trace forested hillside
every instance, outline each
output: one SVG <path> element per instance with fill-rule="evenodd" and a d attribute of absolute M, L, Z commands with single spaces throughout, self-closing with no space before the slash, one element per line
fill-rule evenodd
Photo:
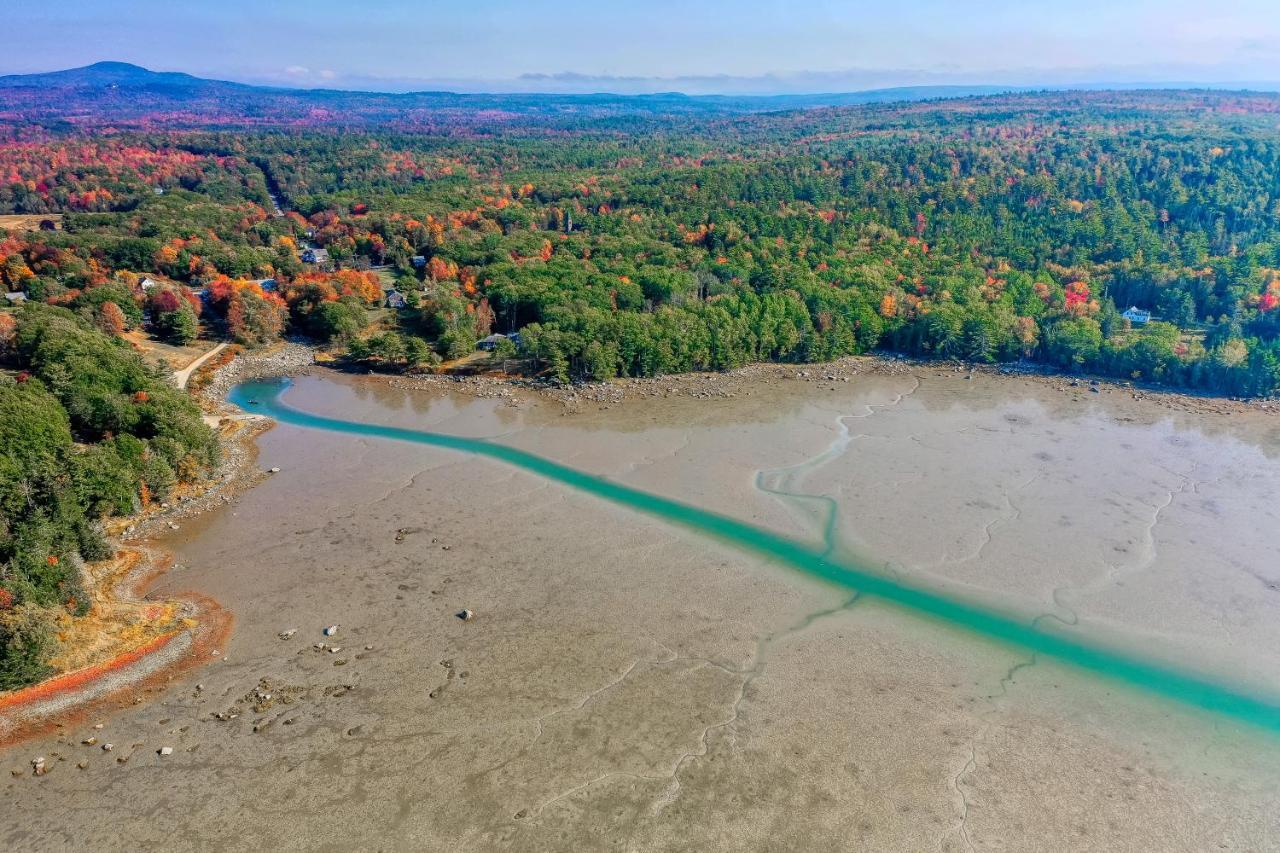
<path fill-rule="evenodd" d="M 17 234 L 0 244 L 0 275 L 7 290 L 72 305 L 95 287 L 148 272 L 224 295 L 204 304 L 206 321 L 254 326 L 238 338 L 255 343 L 288 328 L 355 341 L 354 356 L 396 367 L 462 355 L 489 331 L 520 331 L 530 366 L 565 380 L 731 367 L 751 360 L 820 360 L 874 348 L 982 361 L 1023 359 L 1234 394 L 1272 394 L 1280 380 L 1277 340 L 1280 299 L 1280 98 L 1271 95 L 1155 92 L 1026 94 L 935 102 L 728 116 L 653 115 L 523 117 L 499 128 L 478 113 L 440 133 L 400 130 L 332 131 L 319 117 L 312 128 L 156 131 L 135 127 L 109 131 L 11 125 L 0 151 L 0 209 L 17 213 L 66 213 L 63 231 Z M 379 291 L 334 280 L 334 268 L 390 265 L 405 301 L 393 330 L 366 330 L 362 308 L 379 303 Z M 308 244 L 325 249 L 333 266 L 303 266 L 299 251 Z M 1153 321 L 1135 329 L 1120 313 L 1133 306 L 1153 313 Z M 282 286 L 264 294 L 248 282 L 270 277 Z M 286 204 L 287 216 L 272 216 L 271 190 Z"/>

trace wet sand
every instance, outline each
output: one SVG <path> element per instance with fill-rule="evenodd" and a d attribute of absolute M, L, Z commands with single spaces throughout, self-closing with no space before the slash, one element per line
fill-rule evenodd
<path fill-rule="evenodd" d="M 237 628 L 222 655 L 148 703 L 4 753 L 7 849 L 241 849 L 262 844 L 285 849 L 1280 849 L 1280 738 L 808 579 L 738 550 L 498 464 L 438 449 L 280 426 L 260 438 L 260 464 L 283 470 L 224 510 L 187 524 L 169 541 L 181 564 L 157 590 L 199 589 L 234 613 Z M 490 399 L 389 387 L 384 380 L 328 376 L 299 379 L 288 400 L 315 413 L 488 438 L 815 543 L 825 538 L 903 575 L 1107 638 L 1109 642 L 1273 695 L 1280 680 L 1280 578 L 1274 567 L 1275 418 L 1262 413 L 1225 416 L 1179 411 L 1125 394 L 1056 390 L 1044 383 L 920 368 L 848 381 L 742 383 L 714 400 L 678 395 L 565 407 L 522 394 Z M 33 778 L 28 760 L 46 755 L 51 772 Z"/>

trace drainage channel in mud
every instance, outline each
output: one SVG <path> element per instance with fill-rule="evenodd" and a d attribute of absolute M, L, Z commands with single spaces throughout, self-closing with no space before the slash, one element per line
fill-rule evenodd
<path fill-rule="evenodd" d="M 823 547 L 816 548 L 723 515 L 636 489 L 492 441 L 320 416 L 292 408 L 281 399 L 288 380 L 247 382 L 232 389 L 228 399 L 235 405 L 297 427 L 415 443 L 478 455 L 508 464 L 612 502 L 714 538 L 821 579 L 972 632 L 1042 654 L 1177 701 L 1280 733 L 1280 703 L 1120 651 L 1048 631 L 1039 619 L 1023 621 L 982 604 L 956 598 L 883 575 L 845 555 L 836 556 L 832 546 L 832 522 L 826 519 Z"/>

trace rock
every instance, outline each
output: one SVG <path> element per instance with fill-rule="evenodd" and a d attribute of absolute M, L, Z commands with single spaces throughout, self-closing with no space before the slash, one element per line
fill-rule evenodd
<path fill-rule="evenodd" d="M 114 744 L 107 742 L 109 743 L 104 743 L 101 747 L 104 752 L 111 752 L 114 748 Z"/>
<path fill-rule="evenodd" d="M 338 630 L 339 626 L 337 625 L 332 625 L 323 629 L 323 636 L 332 636 L 336 634 Z"/>
<path fill-rule="evenodd" d="M 92 736 L 81 741 L 83 745 L 95 745 L 97 742 L 97 738 Z"/>
<path fill-rule="evenodd" d="M 162 756 L 170 756 L 173 752 L 173 747 L 164 746 L 158 750 L 158 754 Z"/>
<path fill-rule="evenodd" d="M 40 776 L 45 775 L 46 771 L 46 759 L 42 756 L 38 756 L 32 760 L 31 764 L 33 769 L 33 775 Z"/>
<path fill-rule="evenodd" d="M 298 629 L 289 629 L 278 633 L 277 637 L 281 640 L 287 640 L 293 637 L 296 633 Z"/>
<path fill-rule="evenodd" d="M 269 469 L 269 473 L 276 474 L 276 473 L 280 473 L 281 469 L 278 467 L 272 467 Z"/>
<path fill-rule="evenodd" d="M 456 614 L 457 618 L 465 622 L 467 621 L 471 621 L 476 617 L 473 611 L 469 609 L 463 609 Z"/>

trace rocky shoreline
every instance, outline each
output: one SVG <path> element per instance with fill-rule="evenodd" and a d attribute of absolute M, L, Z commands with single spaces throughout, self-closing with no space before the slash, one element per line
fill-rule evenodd
<path fill-rule="evenodd" d="M 888 376 L 946 374 L 980 375 L 1024 380 L 1067 394 L 1124 394 L 1136 400 L 1151 400 L 1170 409 L 1195 413 L 1232 414 L 1247 412 L 1280 412 L 1280 400 L 1223 397 L 1154 384 L 1085 375 L 1067 374 L 1046 365 L 1032 363 L 980 364 L 911 358 L 890 353 L 874 353 L 814 364 L 756 363 L 722 372 L 697 372 L 654 377 L 620 378 L 604 382 L 578 382 L 562 385 L 540 379 L 506 374 L 383 374 L 370 371 L 369 377 L 379 377 L 393 387 L 415 390 L 448 390 L 479 398 L 500 399 L 515 403 L 527 394 L 561 403 L 570 413 L 590 404 L 610 404 L 661 397 L 684 396 L 702 399 L 730 398 L 749 393 L 753 384 L 784 381 L 847 382 L 859 375 Z M 294 340 L 262 353 L 239 354 L 231 363 L 215 369 L 196 394 L 207 409 L 224 415 L 232 414 L 224 399 L 233 386 L 247 380 L 302 375 L 321 364 L 317 359 L 318 349 L 305 341 Z"/>
<path fill-rule="evenodd" d="M 515 403 L 523 392 L 561 403 L 569 413 L 582 411 L 591 404 L 608 405 L 653 398 L 688 397 L 699 399 L 725 399 L 749 394 L 762 383 L 793 381 L 822 384 L 851 381 L 856 376 L 951 375 L 1002 377 L 1026 381 L 1083 400 L 1085 394 L 1126 395 L 1135 400 L 1149 400 L 1171 410 L 1193 413 L 1230 415 L 1248 412 L 1280 413 L 1280 402 L 1269 399 L 1250 400 L 1215 396 L 1129 381 L 1067 374 L 1039 365 L 989 365 L 916 359 L 886 354 L 846 357 L 832 362 L 815 364 L 760 363 L 718 373 L 688 373 L 646 378 L 621 378 L 606 382 L 588 382 L 560 385 L 520 377 L 473 375 L 387 375 L 390 386 L 412 390 L 450 390 L 481 398 L 505 399 Z"/>
<path fill-rule="evenodd" d="M 144 540 L 177 528 L 179 520 L 194 517 L 233 501 L 237 493 L 258 483 L 267 474 L 253 467 L 257 455 L 255 439 L 274 424 L 262 416 L 240 412 L 225 402 L 226 394 L 237 384 L 249 380 L 302 374 L 314 364 L 314 350 L 306 345 L 290 342 L 263 353 L 240 354 L 228 363 L 208 370 L 207 378 L 194 393 L 219 437 L 222 450 L 222 459 L 217 469 L 205 482 L 161 505 L 152 513 L 132 519 L 118 531 L 125 542 Z"/>

